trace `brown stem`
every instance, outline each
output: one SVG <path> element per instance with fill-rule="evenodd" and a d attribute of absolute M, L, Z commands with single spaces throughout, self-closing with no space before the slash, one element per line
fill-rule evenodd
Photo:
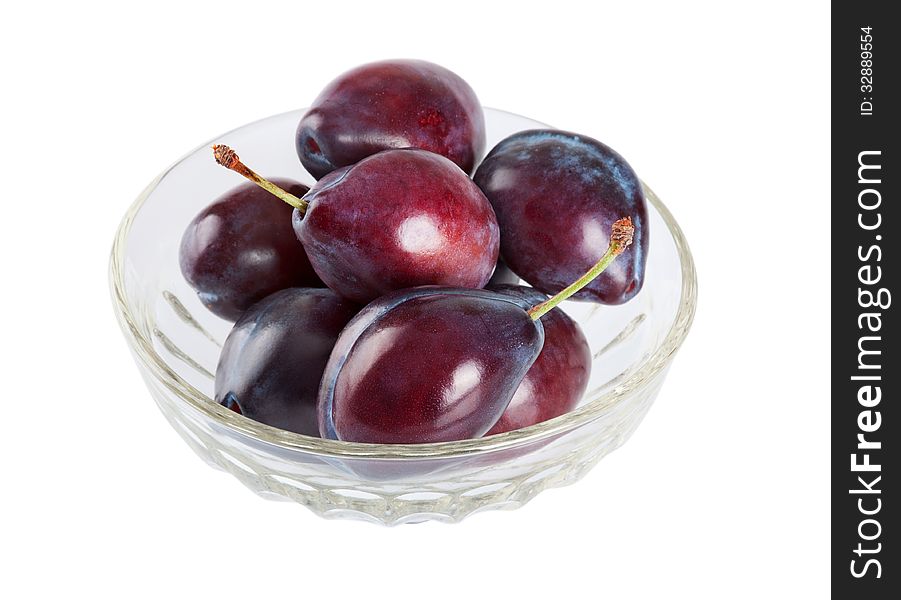
<path fill-rule="evenodd" d="M 219 165 L 238 173 L 287 203 L 299 211 L 303 215 L 306 211 L 308 203 L 304 200 L 284 190 L 275 184 L 267 180 L 243 164 L 235 151 L 226 145 L 218 144 L 212 146 L 214 158 Z"/>

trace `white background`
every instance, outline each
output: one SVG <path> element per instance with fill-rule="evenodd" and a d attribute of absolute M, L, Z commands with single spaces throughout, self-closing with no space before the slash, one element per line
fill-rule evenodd
<path fill-rule="evenodd" d="M 761 2 L 747 8 L 720 2 L 430 2 L 229 2 L 18 2 L 5 4 L 0 22 L 2 209 L 2 343 L 1 481 L 7 486 L 0 500 L 0 597 L 376 598 L 389 597 L 821 598 L 826 595 L 828 574 L 829 104 L 829 18 L 827 2 Z M 362 62 L 391 57 L 418 57 L 446 65 L 469 81 L 485 104 L 595 136 L 619 150 L 671 208 L 691 243 L 701 280 L 697 320 L 651 413 L 631 440 L 574 486 L 545 492 L 519 511 L 480 514 L 459 525 L 428 524 L 393 528 L 322 520 L 298 505 L 262 501 L 230 477 L 203 464 L 167 425 L 144 388 L 113 318 L 106 277 L 108 252 L 120 217 L 140 190 L 162 169 L 199 143 L 245 122 L 306 105 L 333 76 Z"/>

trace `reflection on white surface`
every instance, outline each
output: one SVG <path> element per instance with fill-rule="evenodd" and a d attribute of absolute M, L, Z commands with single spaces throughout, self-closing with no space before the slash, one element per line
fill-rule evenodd
<path fill-rule="evenodd" d="M 406 252 L 417 254 L 435 252 L 441 247 L 444 241 L 444 237 L 435 221 L 429 215 L 418 215 L 407 219 L 399 226 L 397 234 L 400 245 Z"/>
<path fill-rule="evenodd" d="M 588 220 L 583 222 L 582 227 L 582 244 L 584 253 L 591 255 L 603 251 L 606 247 L 608 243 L 607 235 L 601 223 L 593 220 Z"/>
<path fill-rule="evenodd" d="M 515 187 L 518 181 L 515 170 L 510 168 L 496 168 L 491 176 L 491 188 L 497 191 L 511 189 Z"/>
<path fill-rule="evenodd" d="M 451 398 L 458 398 L 471 392 L 478 386 L 481 380 L 481 371 L 479 363 L 474 360 L 469 360 L 459 365 L 453 372 L 451 385 L 447 391 L 446 397 Z"/>

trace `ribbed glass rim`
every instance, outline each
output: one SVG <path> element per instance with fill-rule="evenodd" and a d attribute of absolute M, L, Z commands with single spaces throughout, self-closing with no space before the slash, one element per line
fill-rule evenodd
<path fill-rule="evenodd" d="M 697 284 L 695 266 L 688 244 L 681 229 L 671 213 L 654 192 L 642 181 L 646 197 L 662 217 L 674 241 L 680 260 L 682 280 L 680 299 L 675 319 L 664 340 L 630 377 L 609 391 L 568 413 L 532 426 L 488 437 L 460 441 L 419 444 L 370 444 L 321 439 L 275 428 L 241 416 L 221 406 L 179 376 L 155 350 L 151 341 L 141 333 L 136 318 L 126 300 L 124 274 L 125 248 L 132 224 L 145 203 L 168 173 L 190 156 L 231 132 L 227 132 L 190 151 L 155 178 L 140 194 L 125 214 L 115 236 L 110 259 L 110 284 L 116 316 L 131 348 L 156 379 L 193 409 L 235 432 L 284 449 L 334 457 L 385 459 L 440 459 L 499 450 L 524 445 L 566 432 L 603 417 L 628 396 L 648 383 L 667 366 L 687 335 L 694 317 L 697 298 Z M 233 131 L 298 111 L 289 111 L 243 125 Z M 513 114 L 502 110 L 485 108 L 486 111 Z"/>

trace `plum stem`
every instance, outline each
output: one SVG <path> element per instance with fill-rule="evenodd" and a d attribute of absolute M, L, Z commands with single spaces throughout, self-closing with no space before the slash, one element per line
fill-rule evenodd
<path fill-rule="evenodd" d="M 267 180 L 243 164 L 233 149 L 226 145 L 218 144 L 212 146 L 214 158 L 218 164 L 238 173 L 296 209 L 303 215 L 307 210 L 308 202 L 284 190 L 275 184 Z"/>
<path fill-rule="evenodd" d="M 536 305 L 527 311 L 532 320 L 537 320 L 587 285 L 599 275 L 632 243 L 634 232 L 634 226 L 630 217 L 625 217 L 614 222 L 611 228 L 611 236 L 608 248 L 604 254 L 594 266 L 582 276 L 570 285 L 546 301 Z"/>

